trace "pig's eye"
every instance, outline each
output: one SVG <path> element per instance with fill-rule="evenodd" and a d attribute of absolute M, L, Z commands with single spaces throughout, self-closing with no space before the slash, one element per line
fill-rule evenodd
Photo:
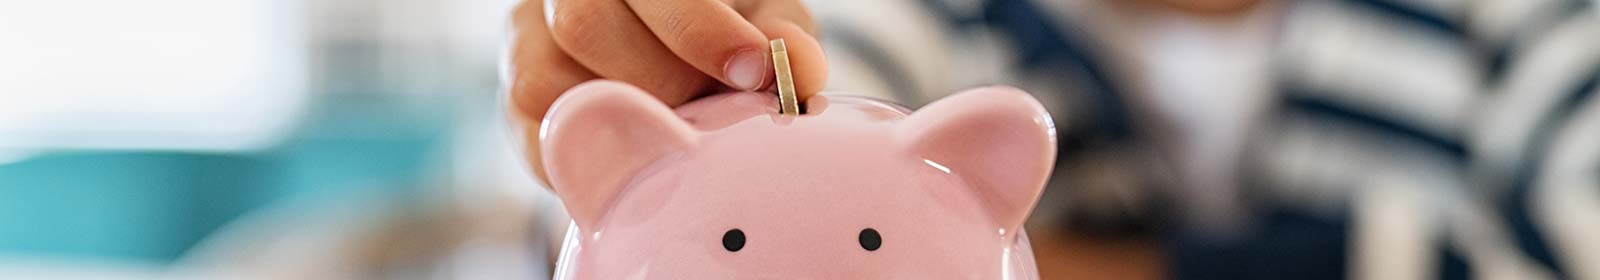
<path fill-rule="evenodd" d="M 743 232 L 738 229 L 731 229 L 725 233 L 722 239 L 722 244 L 725 249 L 730 252 L 736 252 L 740 250 L 745 246 L 746 238 Z"/>
<path fill-rule="evenodd" d="M 861 231 L 858 236 L 858 241 L 863 248 L 869 251 L 875 251 L 881 247 L 882 243 L 882 238 L 879 233 L 879 232 L 871 228 L 866 228 Z"/>

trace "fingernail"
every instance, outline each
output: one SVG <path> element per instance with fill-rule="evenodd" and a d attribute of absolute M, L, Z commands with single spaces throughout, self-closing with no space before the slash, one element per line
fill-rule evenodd
<path fill-rule="evenodd" d="M 725 67 L 725 76 L 732 86 L 742 90 L 752 91 L 760 88 L 766 80 L 767 72 L 769 71 L 766 57 L 764 53 L 756 50 L 746 50 L 738 53 L 729 60 Z"/>

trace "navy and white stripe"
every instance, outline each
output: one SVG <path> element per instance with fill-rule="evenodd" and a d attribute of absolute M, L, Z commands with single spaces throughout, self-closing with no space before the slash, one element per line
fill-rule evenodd
<path fill-rule="evenodd" d="M 1293 195 L 1305 189 L 1336 189 L 1354 197 L 1363 192 L 1386 192 L 1371 188 L 1420 187 L 1437 197 L 1457 197 L 1461 200 L 1419 200 L 1440 205 L 1434 212 L 1443 258 L 1462 257 L 1459 267 L 1443 261 L 1438 277 L 1451 278 L 1468 275 L 1537 278 L 1544 275 L 1590 279 L 1599 276 L 1569 271 L 1580 260 L 1559 258 L 1552 253 L 1550 223 L 1535 224 L 1540 218 L 1529 212 L 1533 198 L 1525 193 L 1544 187 L 1529 182 L 1557 174 L 1539 174 L 1544 155 L 1564 153 L 1546 149 L 1557 133 L 1582 125 L 1565 125 L 1586 97 L 1594 92 L 1592 82 L 1600 69 L 1600 41 L 1593 41 L 1600 28 L 1587 4 L 1576 1 L 1450 1 L 1457 4 L 1425 8 L 1411 0 L 1301 1 L 1286 30 L 1282 62 L 1286 76 L 1278 109 L 1282 118 L 1262 131 L 1264 145 L 1291 148 L 1260 151 L 1254 172 L 1263 177 L 1285 177 L 1267 184 L 1294 197 L 1341 197 Z M 1453 177 L 1398 186 L 1369 184 L 1370 180 L 1392 176 L 1414 178 Z M 1565 189 L 1595 189 L 1598 185 L 1581 186 L 1561 185 Z M 1357 216 L 1355 228 L 1368 222 Z M 1541 213 L 1565 217 L 1576 213 Z M 1347 127 L 1362 127 L 1357 134 Z M 1577 244 L 1560 248 L 1577 250 Z"/>

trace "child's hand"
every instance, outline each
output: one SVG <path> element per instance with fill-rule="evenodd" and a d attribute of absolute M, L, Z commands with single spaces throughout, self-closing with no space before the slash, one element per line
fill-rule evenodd
<path fill-rule="evenodd" d="M 798 0 L 558 0 L 525 0 L 512 15 L 514 35 L 504 78 L 514 109 L 510 113 L 523 122 L 526 157 L 542 179 L 543 171 L 538 160 L 538 129 L 543 116 L 559 95 L 577 84 L 594 79 L 613 79 L 633 84 L 656 96 L 670 106 L 676 106 L 700 94 L 730 88 L 734 90 L 758 90 L 771 86 L 773 73 L 768 45 L 769 38 L 784 38 L 788 47 L 797 89 L 802 99 L 818 92 L 824 82 L 826 67 L 811 16 Z"/>

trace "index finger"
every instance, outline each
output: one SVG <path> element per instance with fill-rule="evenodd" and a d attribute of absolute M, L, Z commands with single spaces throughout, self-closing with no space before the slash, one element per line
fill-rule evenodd
<path fill-rule="evenodd" d="M 731 6 L 718 0 L 628 0 L 627 4 L 638 17 L 671 52 L 695 68 L 733 88 L 741 90 L 757 90 L 767 85 L 772 73 L 770 59 L 766 50 L 767 39 L 760 30 Z"/>

